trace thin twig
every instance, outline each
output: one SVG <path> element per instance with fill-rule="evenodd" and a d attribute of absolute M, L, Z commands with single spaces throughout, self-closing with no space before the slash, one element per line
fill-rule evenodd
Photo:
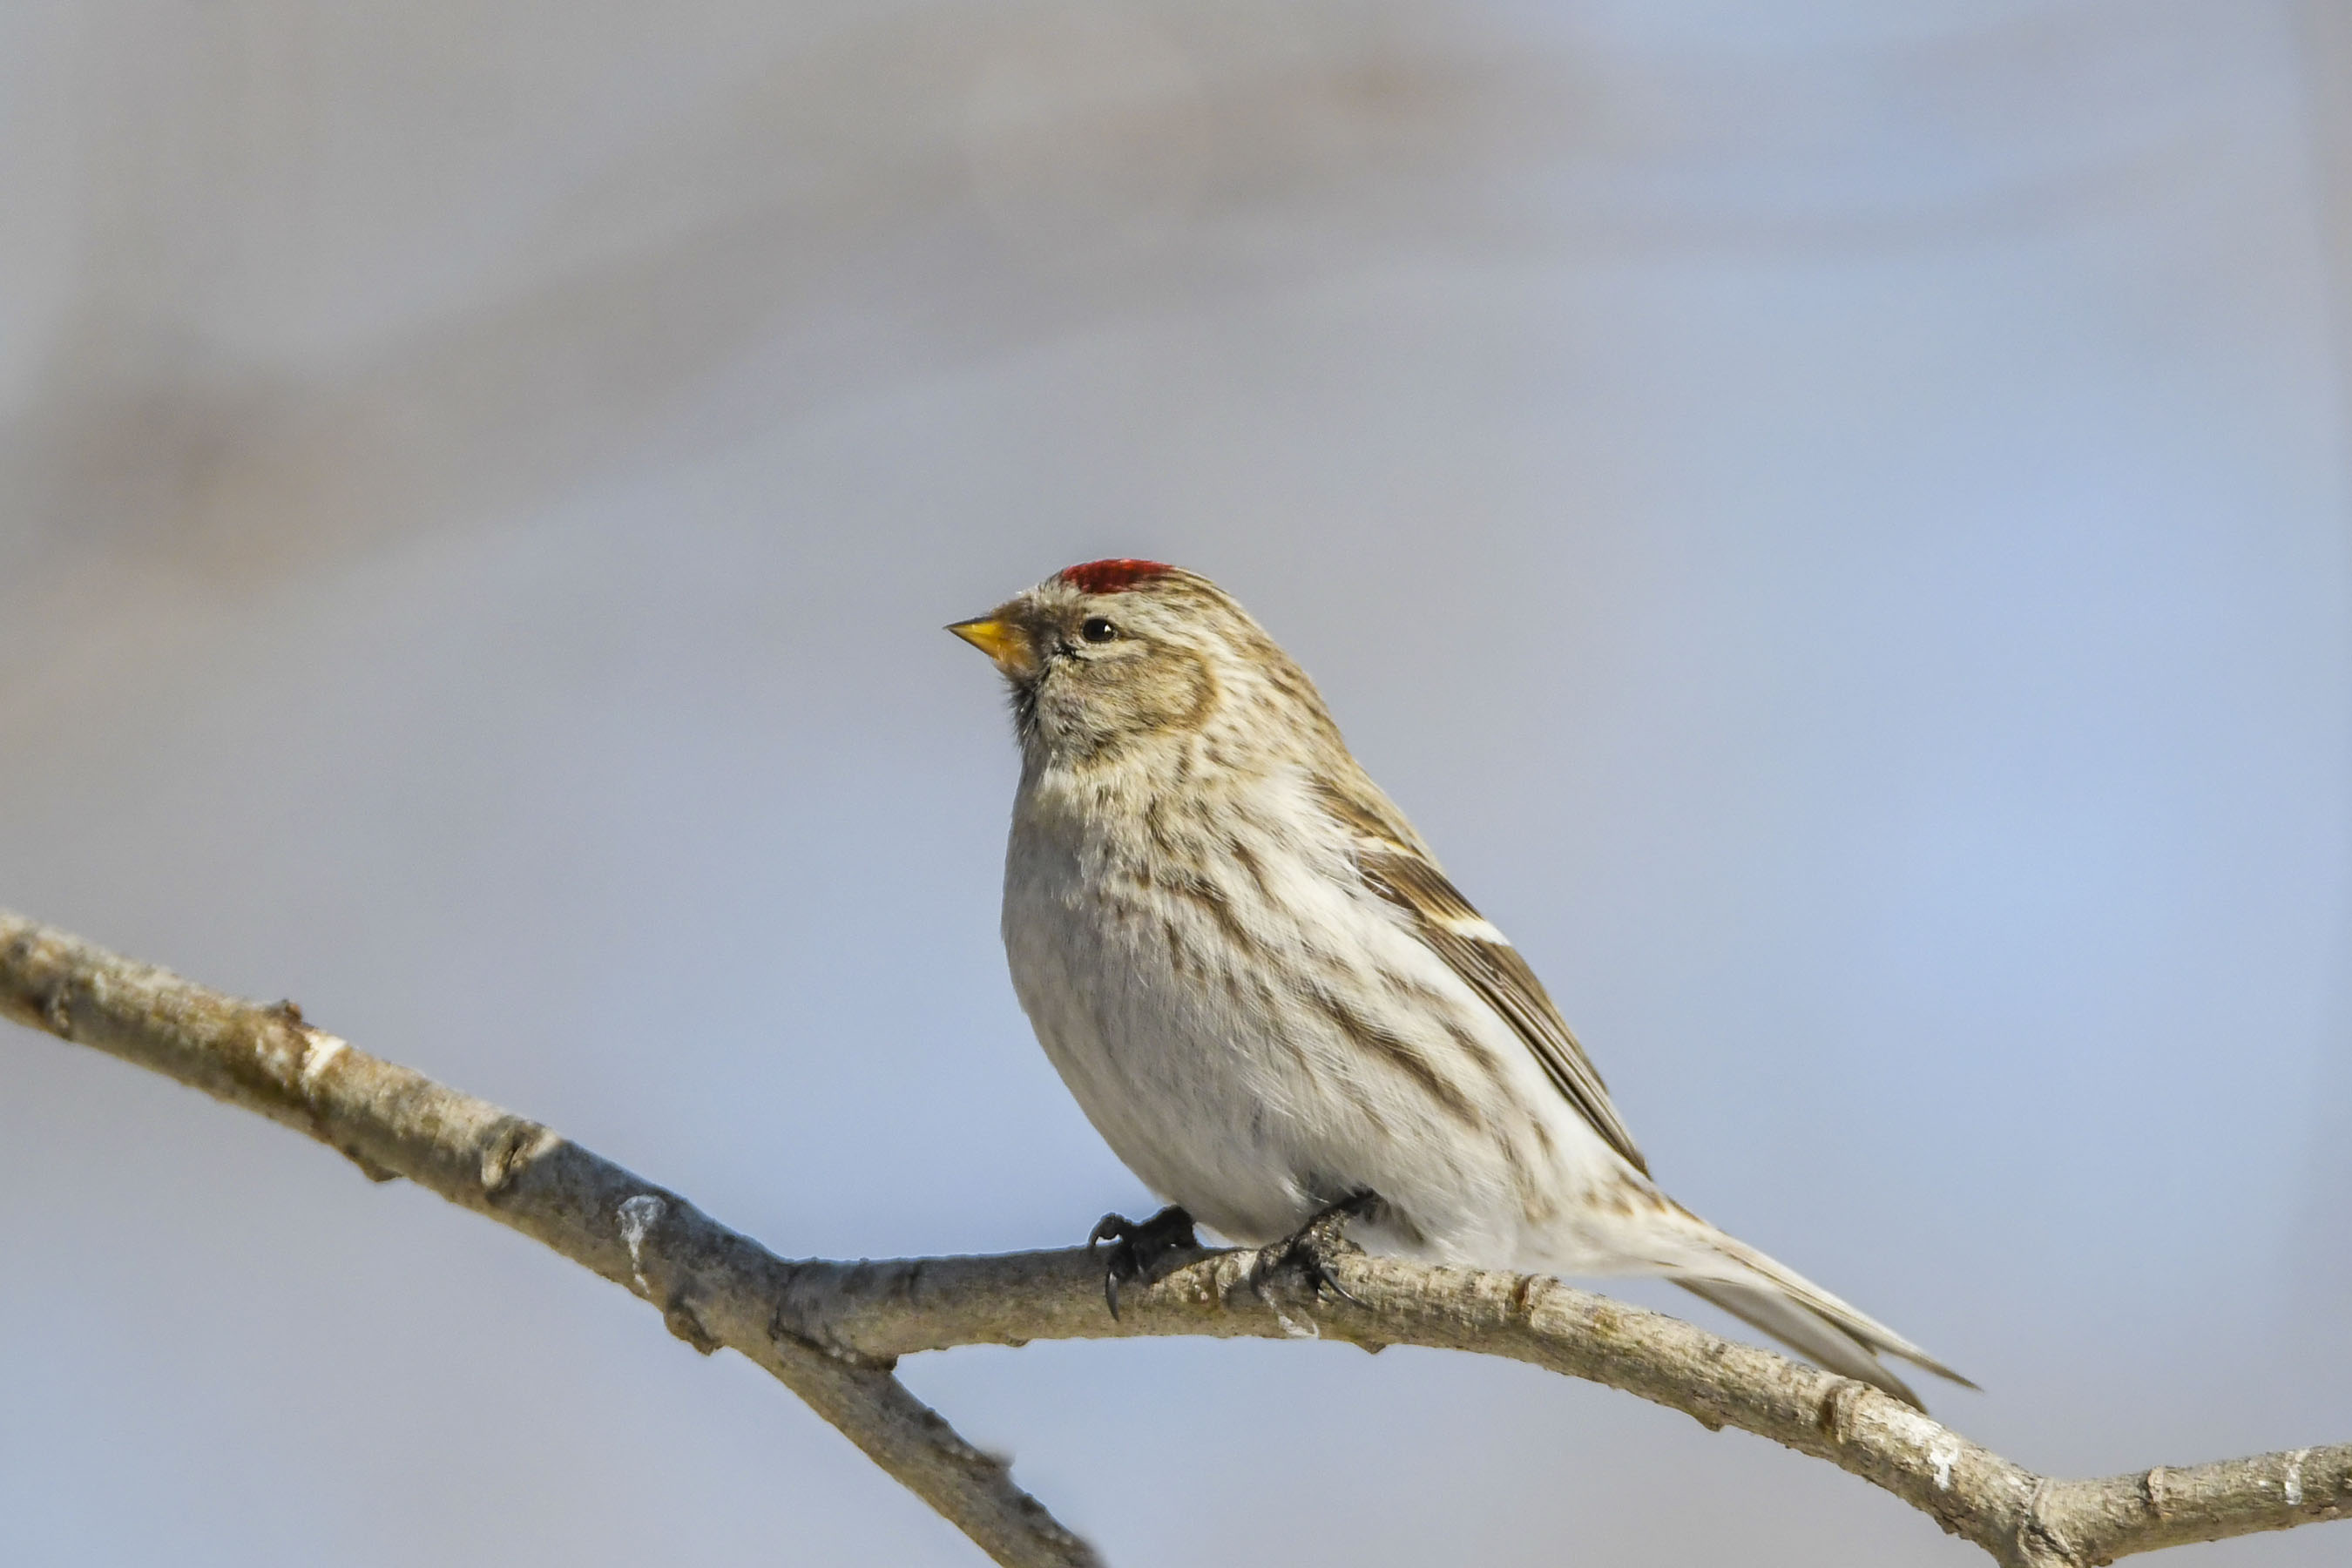
<path fill-rule="evenodd" d="M 704 1351 L 732 1347 L 760 1363 L 1003 1564 L 1093 1564 L 1095 1553 L 890 1375 L 898 1355 L 973 1343 L 1170 1335 L 1337 1338 L 1373 1348 L 1405 1342 L 1499 1355 L 1609 1384 L 1689 1414 L 1712 1429 L 1732 1425 L 1831 1462 L 1900 1497 L 2011 1568 L 2084 1568 L 2133 1553 L 2341 1517 L 2352 1508 L 2352 1443 L 2083 1481 L 2033 1474 L 1868 1386 L 1654 1313 L 1539 1278 L 1443 1268 L 1351 1254 L 1333 1260 L 1333 1276 L 1352 1300 L 1322 1299 L 1295 1280 L 1260 1280 L 1255 1252 L 1203 1252 L 1149 1287 L 1129 1289 L 1115 1321 L 1102 1304 L 1099 1263 L 1080 1250 L 861 1263 L 782 1260 L 691 1206 L 542 1127 L 364 1053 L 308 1025 L 290 1004 L 264 1006 L 216 993 L 0 912 L 0 1015 L 143 1065 L 327 1142 L 375 1177 L 405 1176 L 535 1238 L 656 1305 L 671 1331 Z"/>
<path fill-rule="evenodd" d="M 670 1193 L 534 1123 L 368 1054 L 306 1024 L 293 1004 L 261 1005 L 212 991 L 0 911 L 0 1015 L 142 1065 L 306 1133 L 342 1152 L 373 1179 L 403 1176 L 520 1232 L 653 1302 L 672 1331 L 707 1353 L 723 1345 L 744 1353 L 789 1387 L 880 1466 L 1003 1563 L 1019 1568 L 1098 1568 L 1097 1554 L 1013 1482 L 1005 1463 L 973 1447 L 891 1375 L 891 1358 L 821 1346 L 794 1333 L 775 1310 L 793 1268 Z"/>

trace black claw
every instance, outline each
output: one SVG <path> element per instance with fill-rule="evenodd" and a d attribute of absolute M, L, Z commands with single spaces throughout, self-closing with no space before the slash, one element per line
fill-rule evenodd
<path fill-rule="evenodd" d="M 1330 1271 L 1330 1261 L 1337 1257 L 1362 1250 L 1343 1234 L 1349 1220 L 1370 1216 L 1381 1207 L 1381 1199 L 1368 1190 L 1356 1192 L 1316 1214 L 1288 1237 L 1262 1249 L 1250 1273 L 1253 1287 L 1261 1287 L 1267 1277 L 1286 1268 L 1298 1271 L 1318 1301 L 1326 1290 L 1354 1306 L 1370 1310 L 1368 1304 L 1349 1292 Z"/>
<path fill-rule="evenodd" d="M 1165 1271 L 1163 1265 L 1174 1255 L 1200 1249 L 1192 1216 L 1180 1206 L 1171 1205 L 1139 1225 L 1115 1213 L 1104 1215 L 1091 1231 L 1087 1243 L 1090 1254 L 1101 1242 L 1112 1243 L 1105 1266 L 1104 1289 L 1107 1305 L 1114 1321 L 1119 1318 L 1118 1293 L 1122 1280 L 1151 1284 Z"/>

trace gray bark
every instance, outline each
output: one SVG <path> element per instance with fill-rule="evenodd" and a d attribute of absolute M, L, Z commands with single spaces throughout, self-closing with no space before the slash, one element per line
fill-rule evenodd
<path fill-rule="evenodd" d="M 733 1348 L 767 1370 L 998 1562 L 1024 1568 L 1097 1563 L 1097 1554 L 1013 1482 L 1005 1465 L 971 1447 L 891 1374 L 898 1355 L 965 1344 L 1170 1334 L 1341 1339 L 1373 1350 L 1400 1342 L 1496 1354 L 1614 1386 L 1690 1415 L 1712 1430 L 1731 1425 L 1833 1463 L 1897 1496 L 2012 1568 L 2082 1568 L 2140 1552 L 2340 1518 L 2352 1505 L 2352 1442 L 2087 1480 L 2035 1475 L 1866 1385 L 1555 1280 L 1345 1255 L 1331 1270 L 1351 1300 L 1325 1296 L 1254 1251 L 1201 1252 L 1150 1286 L 1128 1289 L 1115 1320 L 1103 1304 L 1100 1263 L 1082 1249 L 857 1263 L 782 1259 L 666 1191 L 533 1122 L 362 1051 L 307 1023 L 293 1004 L 258 1005 L 215 992 L 0 911 L 0 1016 L 146 1067 L 329 1143 L 377 1180 L 404 1177 L 532 1237 L 651 1302 L 672 1331 L 704 1352 Z"/>

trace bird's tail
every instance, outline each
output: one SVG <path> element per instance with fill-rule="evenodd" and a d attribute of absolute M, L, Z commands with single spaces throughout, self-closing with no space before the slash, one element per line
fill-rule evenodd
<path fill-rule="evenodd" d="M 1778 1340 L 1827 1369 L 1865 1382 L 1916 1407 L 1925 1408 L 1914 1391 L 1878 1361 L 1880 1353 L 1898 1357 L 1968 1388 L 1978 1386 L 1889 1328 L 1754 1248 L 1691 1216 L 1705 1249 L 1668 1273 L 1674 1282 Z"/>

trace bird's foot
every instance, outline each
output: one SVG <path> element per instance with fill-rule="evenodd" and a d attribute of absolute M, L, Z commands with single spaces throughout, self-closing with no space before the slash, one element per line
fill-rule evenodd
<path fill-rule="evenodd" d="M 1363 1250 L 1343 1234 L 1349 1220 L 1371 1216 L 1381 1208 L 1381 1199 L 1370 1190 L 1360 1190 L 1319 1211 L 1291 1235 L 1261 1249 L 1250 1270 L 1250 1283 L 1260 1291 L 1266 1279 L 1287 1268 L 1301 1274 L 1318 1301 L 1326 1290 L 1360 1309 L 1368 1305 L 1345 1289 L 1329 1269 L 1333 1258 Z"/>
<path fill-rule="evenodd" d="M 1110 1242 L 1105 1268 L 1104 1289 L 1106 1302 L 1114 1320 L 1119 1317 L 1118 1293 L 1122 1283 L 1151 1284 L 1162 1276 L 1170 1258 L 1201 1248 L 1191 1215 L 1181 1206 L 1171 1205 L 1139 1225 L 1116 1213 L 1105 1215 L 1095 1226 L 1087 1242 L 1090 1254 L 1100 1243 Z"/>

